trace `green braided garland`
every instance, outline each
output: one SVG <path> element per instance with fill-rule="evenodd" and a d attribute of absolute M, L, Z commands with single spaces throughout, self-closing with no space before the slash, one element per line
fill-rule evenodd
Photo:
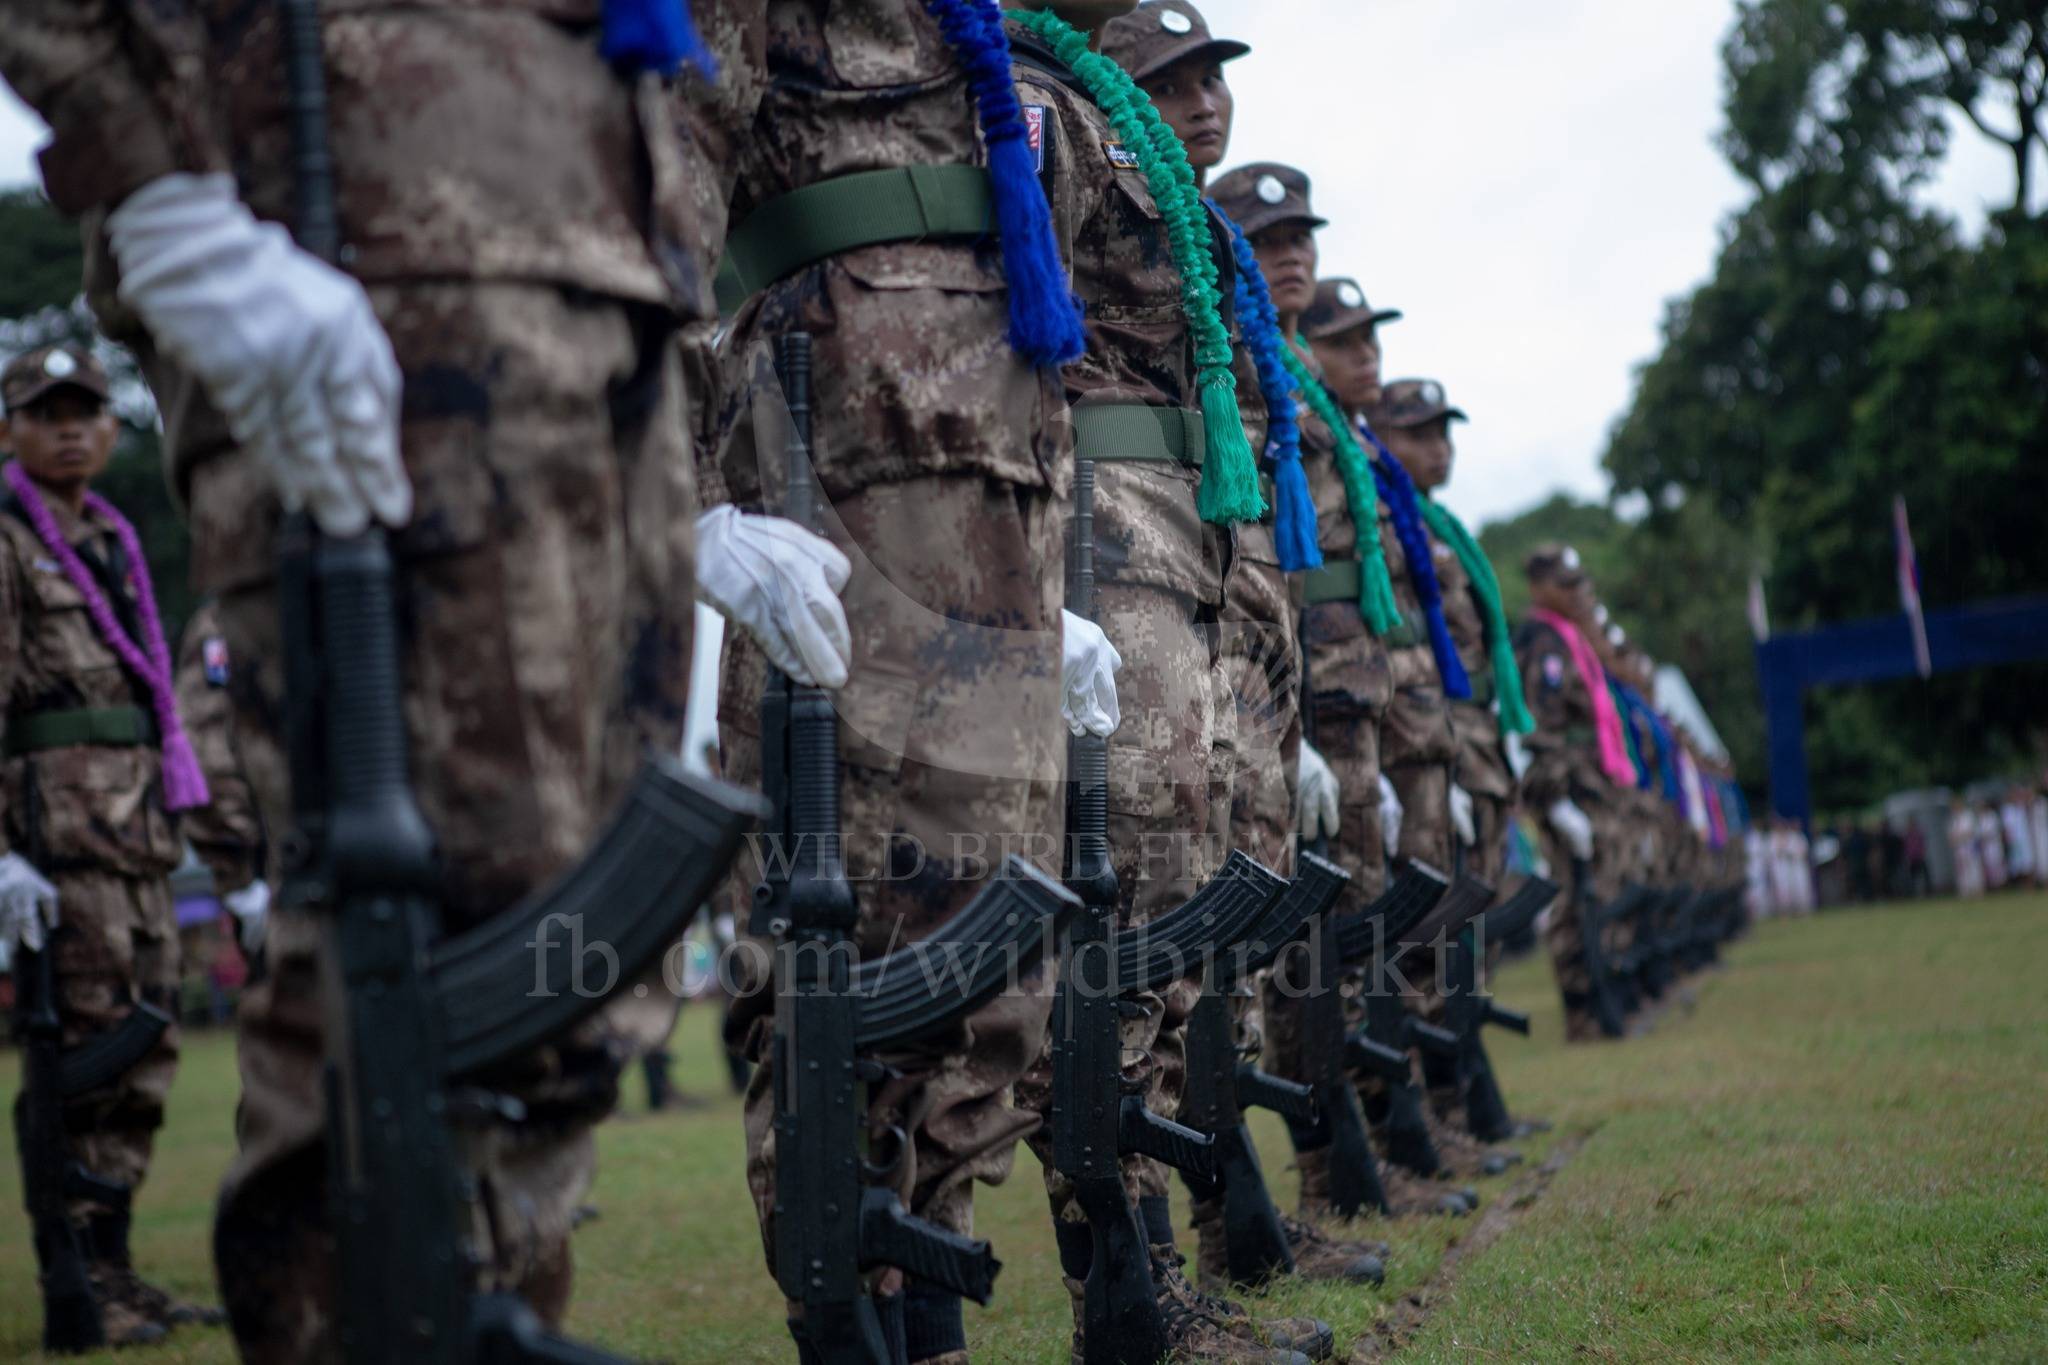
<path fill-rule="evenodd" d="M 1344 415 L 1300 354 L 1296 344 L 1282 347 L 1282 359 L 1310 406 L 1331 430 L 1336 442 L 1335 463 L 1345 489 L 1348 508 L 1353 519 L 1356 558 L 1361 564 L 1359 609 L 1374 636 L 1384 636 L 1402 621 L 1378 532 L 1377 497 L 1369 465 Z"/>
<path fill-rule="evenodd" d="M 1197 388 L 1206 431 L 1204 468 L 1197 499 L 1201 517 L 1212 524 L 1259 521 L 1267 511 L 1236 399 L 1230 338 L 1221 318 L 1216 264 L 1210 253 L 1209 221 L 1181 142 L 1136 82 L 1111 60 L 1089 49 L 1087 37 L 1049 11 L 1009 11 L 1004 14 L 1043 40 L 1083 84 L 1138 163 L 1168 228 L 1172 255 L 1181 277 L 1181 297 L 1194 343 Z"/>
<path fill-rule="evenodd" d="M 1488 652 L 1494 678 L 1501 734 L 1530 734 L 1536 727 L 1523 692 L 1520 672 L 1513 650 L 1497 576 L 1488 557 L 1469 531 L 1455 515 L 1425 495 L 1420 501 L 1422 516 L 1432 532 L 1452 548 L 1473 584 L 1485 621 Z"/>

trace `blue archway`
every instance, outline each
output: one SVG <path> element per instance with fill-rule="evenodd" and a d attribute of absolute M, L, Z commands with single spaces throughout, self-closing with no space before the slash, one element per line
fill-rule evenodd
<path fill-rule="evenodd" d="M 1756 653 L 1768 728 L 1771 804 L 1775 813 L 1809 823 L 1812 803 L 1804 747 L 1803 694 L 1808 688 L 1877 681 L 1915 675 L 1916 668 L 1908 620 L 1901 614 L 1774 636 L 1758 644 Z M 2029 597 L 1979 602 L 1924 615 L 1930 658 L 1934 671 L 1953 671 L 2048 659 L 2048 597 Z"/>

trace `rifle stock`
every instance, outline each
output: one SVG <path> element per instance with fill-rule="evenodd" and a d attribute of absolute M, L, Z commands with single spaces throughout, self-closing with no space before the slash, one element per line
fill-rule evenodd
<path fill-rule="evenodd" d="M 61 1025 L 55 1004 L 54 980 L 48 953 L 22 948 L 15 958 L 18 1024 L 23 1056 L 22 1088 L 14 1113 L 25 1205 L 41 1275 L 44 1351 L 67 1354 L 86 1351 L 106 1343 L 101 1309 L 88 1274 L 80 1234 L 69 1215 L 71 1165 L 62 1114 Z"/>

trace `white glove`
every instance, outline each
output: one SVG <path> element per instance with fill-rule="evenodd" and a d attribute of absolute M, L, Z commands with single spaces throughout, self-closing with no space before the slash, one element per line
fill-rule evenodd
<path fill-rule="evenodd" d="M 1390 858 L 1398 852 L 1405 810 L 1392 783 L 1385 774 L 1381 773 L 1377 776 L 1381 797 L 1380 816 L 1383 840 L 1383 853 Z"/>
<path fill-rule="evenodd" d="M 847 682 L 851 650 L 849 627 L 838 595 L 850 578 L 850 562 L 831 542 L 784 518 L 744 513 L 728 503 L 705 511 L 697 520 L 697 592 L 703 601 L 757 638 L 772 663 L 801 684 L 838 688 Z"/>
<path fill-rule="evenodd" d="M 374 519 L 399 526 L 411 515 L 412 491 L 400 458 L 398 432 L 400 370 L 364 290 L 355 279 L 298 248 L 282 226 L 259 223 L 237 197 L 231 176 L 175 174 L 160 177 L 133 193 L 107 220 L 108 238 L 120 270 L 119 297 L 138 314 L 162 352 L 199 378 L 238 441 L 255 451 L 272 475 L 287 508 L 307 507 L 324 532 L 353 535 Z"/>
<path fill-rule="evenodd" d="M 46 931 L 59 923 L 58 892 L 26 859 L 12 852 L 0 857 L 0 940 L 4 940 L 11 953 L 17 945 L 32 951 L 41 951 L 47 942 Z"/>
<path fill-rule="evenodd" d="M 1062 610 L 1062 714 L 1072 735 L 1092 734 L 1106 739 L 1120 724 L 1120 709 L 1113 675 L 1122 667 L 1122 657 L 1098 625 L 1069 611 Z"/>
<path fill-rule="evenodd" d="M 264 940 L 272 894 L 267 882 L 259 878 L 240 890 L 227 893 L 221 900 L 237 921 L 240 946 L 245 954 L 252 954 L 260 949 Z"/>
<path fill-rule="evenodd" d="M 1475 846 L 1477 841 L 1473 800 L 1469 792 L 1455 783 L 1450 786 L 1449 807 L 1452 825 L 1459 841 L 1467 847 Z"/>
<path fill-rule="evenodd" d="M 1547 817 L 1552 827 L 1565 842 L 1574 858 L 1588 861 L 1593 855 L 1593 826 L 1589 817 L 1568 798 L 1560 798 L 1547 809 Z"/>
<path fill-rule="evenodd" d="M 1522 737 L 1519 733 L 1510 732 L 1503 736 L 1503 748 L 1512 773 L 1517 782 L 1525 776 L 1533 760 L 1527 749 Z"/>
<path fill-rule="evenodd" d="M 1339 828 L 1339 807 L 1340 791 L 1338 781 L 1319 752 L 1305 740 L 1301 743 L 1296 795 L 1298 830 L 1305 841 L 1335 836 Z"/>

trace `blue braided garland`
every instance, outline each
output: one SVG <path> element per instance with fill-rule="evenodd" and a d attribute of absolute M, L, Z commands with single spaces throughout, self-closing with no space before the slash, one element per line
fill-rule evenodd
<path fill-rule="evenodd" d="M 1245 345 L 1255 362 L 1261 394 L 1268 412 L 1267 455 L 1272 462 L 1275 485 L 1274 531 L 1278 563 L 1285 572 L 1297 572 L 1323 566 L 1315 507 L 1301 463 L 1299 415 L 1293 396 L 1294 383 L 1280 355 L 1283 344 L 1277 311 L 1253 249 L 1244 231 L 1210 200 L 1204 200 L 1230 228 L 1237 273 L 1235 304 Z"/>
<path fill-rule="evenodd" d="M 1068 273 L 1059 256 L 1049 208 L 1027 142 L 1027 133 L 1011 73 L 1010 47 L 996 0 L 926 0 L 926 6 L 964 70 L 975 99 L 989 166 L 993 207 L 1009 296 L 1009 340 L 1013 350 L 1037 366 L 1060 365 L 1081 355 L 1087 346 L 1080 313 L 1069 288 Z"/>
<path fill-rule="evenodd" d="M 687 0 L 604 0 L 601 17 L 600 54 L 609 63 L 632 75 L 652 71 L 664 76 L 674 76 L 686 61 L 708 77 L 716 76 L 716 64 L 695 28 Z"/>
<path fill-rule="evenodd" d="M 1458 699 L 1471 699 L 1471 685 L 1443 616 L 1441 585 L 1435 572 L 1429 536 L 1418 505 L 1418 496 L 1410 475 L 1362 419 L 1356 424 L 1360 433 L 1378 452 L 1372 464 L 1374 477 L 1408 561 L 1408 572 L 1428 622 L 1432 650 L 1447 696 Z"/>

